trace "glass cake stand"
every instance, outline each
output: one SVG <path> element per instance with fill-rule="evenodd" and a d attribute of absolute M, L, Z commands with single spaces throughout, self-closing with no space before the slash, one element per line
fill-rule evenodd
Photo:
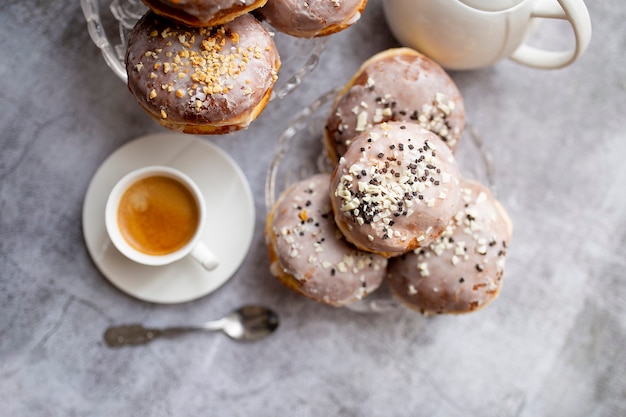
<path fill-rule="evenodd" d="M 96 46 L 100 48 L 103 56 L 110 69 L 124 82 L 128 81 L 124 63 L 128 35 L 136 23 L 148 10 L 147 6 L 140 0 L 81 0 L 81 5 L 87 24 L 90 36 Z M 274 39 L 281 58 L 281 67 L 279 71 L 279 77 L 274 87 L 271 100 L 283 98 L 297 88 L 305 78 L 318 64 L 320 55 L 324 51 L 329 37 L 311 38 L 298 38 L 276 31 L 266 24 L 267 29 L 274 34 Z"/>

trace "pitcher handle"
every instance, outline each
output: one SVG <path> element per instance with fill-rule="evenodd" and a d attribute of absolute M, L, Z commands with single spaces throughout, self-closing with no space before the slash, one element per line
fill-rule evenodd
<path fill-rule="evenodd" d="M 531 18 L 547 18 L 567 20 L 572 27 L 574 34 L 576 43 L 574 49 L 567 51 L 549 51 L 523 44 L 514 51 L 510 57 L 513 61 L 528 66 L 545 69 L 555 69 L 564 67 L 572 63 L 581 56 L 588 46 L 591 38 L 591 20 L 586 6 L 582 0 L 557 0 L 558 4 L 554 2 L 538 1 L 532 13 Z"/>

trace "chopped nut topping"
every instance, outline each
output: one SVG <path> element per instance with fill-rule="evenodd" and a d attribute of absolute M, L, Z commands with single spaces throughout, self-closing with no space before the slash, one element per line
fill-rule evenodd
<path fill-rule="evenodd" d="M 209 95 L 224 94 L 239 85 L 234 82 L 246 68 L 249 59 L 261 59 L 266 47 L 255 44 L 244 47 L 239 46 L 240 37 L 238 33 L 229 31 L 223 26 L 211 28 L 187 29 L 168 27 L 159 33 L 155 30 L 150 33 L 151 37 L 162 36 L 170 46 L 169 50 L 157 49 L 145 52 L 145 57 L 150 59 L 150 63 L 146 62 L 134 66 L 137 72 L 141 71 L 145 63 L 151 67 L 154 72 L 148 75 L 151 79 L 158 79 L 159 75 L 173 73 L 174 78 L 169 85 L 163 84 L 162 89 L 178 99 L 188 99 L 188 106 L 196 111 L 206 107 L 203 103 Z M 250 87 L 241 91 L 245 95 L 250 95 L 255 91 Z M 149 94 L 150 99 L 155 98 L 157 93 L 154 87 Z M 277 80 L 277 71 L 273 69 L 271 75 L 273 81 Z M 194 85 L 188 85 L 189 79 Z M 249 78 L 248 85 L 252 82 Z"/>

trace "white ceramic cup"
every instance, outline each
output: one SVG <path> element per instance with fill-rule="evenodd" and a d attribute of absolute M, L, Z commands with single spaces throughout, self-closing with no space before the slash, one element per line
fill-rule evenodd
<path fill-rule="evenodd" d="M 119 180 L 110 193 L 105 208 L 105 223 L 107 232 L 114 246 L 125 256 L 135 262 L 146 265 L 157 266 L 170 264 L 187 256 L 191 256 L 207 270 L 213 270 L 219 265 L 218 260 L 211 250 L 201 241 L 202 233 L 206 225 L 206 204 L 201 191 L 191 178 L 180 171 L 170 167 L 162 166 L 148 166 L 132 171 Z M 120 201 L 126 190 L 132 185 L 143 179 L 156 176 L 162 176 L 174 179 L 186 188 L 193 197 L 198 209 L 198 217 L 197 226 L 192 236 L 182 248 L 163 255 L 151 255 L 134 248 L 124 237 L 119 227 L 118 212 Z"/>
<path fill-rule="evenodd" d="M 521 64 L 536 68 L 553 69 L 564 67 L 574 62 L 587 49 L 591 36 L 591 24 L 589 14 L 583 0 L 383 0 L 384 13 L 392 33 L 401 44 L 415 49 L 431 58 L 447 69 L 458 70 L 474 69 L 489 66 L 507 57 Z M 573 30 L 575 45 L 572 50 L 556 51 L 540 49 L 525 43 L 530 32 L 540 20 L 539 18 L 561 19 L 569 22 Z"/>

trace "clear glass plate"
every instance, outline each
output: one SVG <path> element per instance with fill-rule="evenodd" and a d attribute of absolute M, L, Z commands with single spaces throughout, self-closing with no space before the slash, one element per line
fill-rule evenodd
<path fill-rule="evenodd" d="M 106 63 L 111 69 L 122 81 L 127 82 L 127 76 L 124 63 L 128 35 L 137 21 L 146 13 L 147 8 L 141 0 L 81 0 L 81 6 L 87 23 L 90 36 L 93 41 L 101 50 Z M 317 65 L 321 54 L 325 48 L 329 37 L 323 37 L 310 39 L 293 37 L 277 31 L 267 25 L 268 29 L 274 34 L 274 39 L 282 61 L 277 82 L 273 89 L 272 100 L 283 98 L 300 85 L 303 80 Z"/>
<path fill-rule="evenodd" d="M 323 139 L 324 129 L 333 101 L 341 88 L 337 88 L 327 92 L 299 112 L 290 122 L 288 126 L 278 139 L 273 160 L 270 165 L 266 176 L 265 191 L 266 208 L 269 213 L 281 192 L 293 183 L 321 172 L 332 172 L 333 164 L 327 159 Z M 497 194 L 493 173 L 492 156 L 484 149 L 479 133 L 473 125 L 467 122 L 455 155 L 463 177 L 476 180 L 490 187 L 493 193 Z M 383 286 L 363 300 L 349 305 L 345 308 L 360 312 L 386 312 L 401 309 L 401 303 L 392 296 L 388 288 L 383 283 Z"/>

